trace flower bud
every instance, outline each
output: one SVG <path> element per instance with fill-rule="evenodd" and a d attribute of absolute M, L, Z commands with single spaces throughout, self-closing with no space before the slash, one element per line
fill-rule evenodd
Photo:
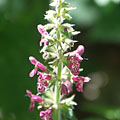
<path fill-rule="evenodd" d="M 84 52 L 84 46 L 83 45 L 79 45 L 76 51 L 79 55 L 82 55 Z"/>

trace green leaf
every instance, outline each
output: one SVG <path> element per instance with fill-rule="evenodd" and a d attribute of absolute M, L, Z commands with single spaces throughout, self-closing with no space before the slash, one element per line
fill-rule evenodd
<path fill-rule="evenodd" d="M 58 66 L 58 60 L 56 59 L 54 60 L 49 62 L 49 64 L 53 65 L 54 66 Z"/>
<path fill-rule="evenodd" d="M 73 100 L 75 96 L 76 95 L 72 95 L 72 96 L 61 101 L 61 103 L 66 104 L 68 106 L 74 107 L 73 106 L 73 105 L 77 105 L 77 103 L 73 101 Z"/>
<path fill-rule="evenodd" d="M 73 18 L 68 14 L 66 13 L 67 14 L 63 15 L 64 18 L 70 20 Z"/>
<path fill-rule="evenodd" d="M 62 59 L 62 60 L 65 66 L 66 65 L 68 68 L 68 65 L 70 61 L 70 60 L 67 59 L 67 56 L 64 56 Z"/>
<path fill-rule="evenodd" d="M 65 8 L 69 7 L 70 4 L 67 2 L 63 2 L 61 6 L 63 7 L 61 8 Z"/>

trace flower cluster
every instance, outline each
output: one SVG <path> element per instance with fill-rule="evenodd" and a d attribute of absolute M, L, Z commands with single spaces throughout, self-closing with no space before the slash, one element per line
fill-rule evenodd
<path fill-rule="evenodd" d="M 83 83 L 85 82 L 89 82 L 90 80 L 90 78 L 88 77 L 79 76 L 71 78 L 78 83 L 76 83 L 77 91 L 79 92 L 83 92 Z"/>
<path fill-rule="evenodd" d="M 78 42 L 74 40 L 72 40 L 73 36 L 79 34 L 80 32 L 73 29 L 74 24 L 65 23 L 66 18 L 68 21 L 72 18 L 69 14 L 69 10 L 74 10 L 75 8 L 70 7 L 69 3 L 65 2 L 65 0 L 52 0 L 51 6 L 55 8 L 55 10 L 48 10 L 46 13 L 45 18 L 49 23 L 45 25 L 38 24 L 37 29 L 41 36 L 40 45 L 41 48 L 40 53 L 43 54 L 44 64 L 46 65 L 44 65 L 35 58 L 31 56 L 29 58 L 30 62 L 34 65 L 34 69 L 30 72 L 29 76 L 32 78 L 36 75 L 38 76 L 36 84 L 37 84 L 37 93 L 36 95 L 32 94 L 29 90 L 26 90 L 27 95 L 31 100 L 29 110 L 32 112 L 35 106 L 35 101 L 38 102 L 38 110 L 40 110 L 40 118 L 44 120 L 55 120 L 59 120 L 60 112 L 64 108 L 69 107 L 68 112 L 76 103 L 72 100 L 74 99 L 74 95 L 70 96 L 72 97 L 67 97 L 71 95 L 73 90 L 72 87 L 75 82 L 77 89 L 78 92 L 83 92 L 83 86 L 84 82 L 89 82 L 91 78 L 87 77 L 79 76 L 81 74 L 80 71 L 80 65 L 83 60 L 82 54 L 84 53 L 84 46 L 80 44 L 76 50 L 72 52 L 67 52 L 73 47 L 75 42 Z"/>
<path fill-rule="evenodd" d="M 80 73 L 79 74 L 80 64 L 83 60 L 84 59 L 80 56 L 84 53 L 84 47 L 85 46 L 81 45 L 79 46 L 78 46 L 77 50 L 74 51 L 74 56 L 70 56 L 70 58 L 69 56 L 70 62 L 68 66 L 71 70 L 71 72 L 74 76 L 72 79 L 75 81 L 77 81 L 76 85 L 78 93 L 79 92 L 83 92 L 83 83 L 85 82 L 89 82 L 90 78 L 88 77 L 84 77 L 78 76 Z"/>
<path fill-rule="evenodd" d="M 38 78 L 37 87 L 37 91 L 41 93 L 45 92 L 45 87 L 49 86 L 48 85 L 48 84 L 47 80 L 51 80 L 51 76 L 49 75 L 45 75 L 40 72 L 38 72 L 39 77 Z"/>
<path fill-rule="evenodd" d="M 70 62 L 68 66 L 70 68 L 73 75 L 79 75 L 80 62 L 82 62 L 83 58 L 80 56 L 83 54 L 84 50 L 84 46 L 80 45 L 77 49 L 75 52 L 74 50 L 75 54 L 74 56 L 71 56 L 67 59 L 70 59 Z"/>

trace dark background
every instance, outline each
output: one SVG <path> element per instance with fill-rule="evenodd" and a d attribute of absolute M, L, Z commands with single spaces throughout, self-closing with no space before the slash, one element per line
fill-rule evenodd
<path fill-rule="evenodd" d="M 78 10 L 74 10 L 71 14 L 73 18 L 71 22 L 76 24 L 75 29 L 81 31 L 80 35 L 73 38 L 79 40 L 79 44 L 83 44 L 86 48 L 83 57 L 88 57 L 90 61 L 83 61 L 81 65 L 85 70 L 80 75 L 89 76 L 92 78 L 92 81 L 84 86 L 84 93 L 78 93 L 75 89 L 74 93 L 76 94 L 75 101 L 79 104 L 75 108 L 74 112 L 78 119 L 79 120 L 120 120 L 120 0 L 66 0 L 70 2 L 72 7 L 76 6 Z M 44 18 L 45 11 L 49 9 L 49 1 L 47 0 L 0 0 L 0 120 L 39 120 L 39 114 L 36 110 L 32 113 L 28 112 L 29 103 L 29 99 L 23 95 L 26 95 L 25 90 L 28 89 L 35 93 L 36 91 L 36 78 L 29 78 L 29 73 L 33 67 L 30 63 L 28 59 L 30 55 L 34 56 L 38 59 L 42 60 L 41 58 L 41 54 L 39 54 L 40 47 L 39 46 L 40 35 L 35 27 L 40 23 L 44 25 L 46 22 Z M 77 48 L 78 44 L 74 47 Z"/>

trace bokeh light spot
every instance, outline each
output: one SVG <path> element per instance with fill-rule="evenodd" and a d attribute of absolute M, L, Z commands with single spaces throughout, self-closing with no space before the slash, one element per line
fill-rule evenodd
<path fill-rule="evenodd" d="M 100 95 L 101 91 L 100 93 L 100 88 L 105 87 L 107 85 L 108 81 L 108 76 L 105 72 L 101 71 L 100 72 L 96 72 L 89 75 L 90 77 L 91 75 L 91 81 L 87 84 L 85 86 L 83 96 L 87 99 L 92 101 L 97 99 Z"/>

